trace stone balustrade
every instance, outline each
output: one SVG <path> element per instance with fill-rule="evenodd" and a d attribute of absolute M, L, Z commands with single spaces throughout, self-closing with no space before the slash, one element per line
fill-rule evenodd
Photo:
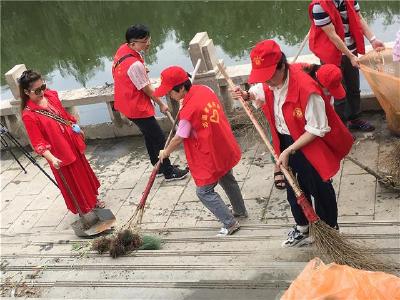
<path fill-rule="evenodd" d="M 118 137 L 133 135 L 139 135 L 140 133 L 136 126 L 132 126 L 132 122 L 113 109 L 113 85 L 90 88 L 84 88 L 59 92 L 60 99 L 69 112 L 76 116 L 79 121 L 79 113 L 77 107 L 91 104 L 106 103 L 111 122 L 82 126 L 88 139 L 98 139 Z M 233 110 L 239 107 L 239 103 L 231 100 L 226 82 L 218 70 L 217 63 L 219 60 L 223 65 L 223 61 L 217 59 L 214 44 L 206 32 L 200 32 L 195 35 L 189 45 L 189 53 L 194 66 L 198 59 L 201 58 L 201 64 L 195 79 L 195 84 L 203 84 L 209 86 L 217 94 L 221 101 L 228 116 L 232 116 Z M 19 105 L 20 105 L 19 94 L 17 80 L 22 73 L 27 68 L 22 64 L 18 64 L 5 74 L 6 80 L 14 97 L 14 99 L 0 101 L 0 111 L 1 123 L 5 125 L 8 129 L 23 145 L 27 145 L 28 141 L 24 127 L 21 120 Z M 250 63 L 241 65 L 227 66 L 227 72 L 235 83 L 243 87 L 247 85 L 247 80 L 251 67 Z M 379 105 L 372 94 L 363 95 L 362 108 L 364 110 L 380 109 Z M 303 55 L 298 58 L 297 62 L 319 63 L 319 60 L 313 55 Z M 167 117 L 159 117 L 158 119 L 163 130 L 168 131 L 172 125 Z M 159 79 L 151 79 L 151 81 L 156 87 L 159 83 Z M 171 110 L 176 112 L 177 107 L 169 102 Z M 289 62 L 294 58 L 288 58 Z"/>

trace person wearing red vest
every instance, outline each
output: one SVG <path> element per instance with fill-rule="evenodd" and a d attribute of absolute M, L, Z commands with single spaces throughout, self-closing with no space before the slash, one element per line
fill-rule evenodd
<path fill-rule="evenodd" d="M 153 92 L 157 96 L 167 95 L 172 99 L 178 101 L 183 98 L 182 107 L 179 113 L 180 120 L 177 132 L 166 149 L 160 152 L 160 159 L 164 160 L 181 144 L 183 144 L 190 171 L 197 187 L 196 193 L 201 202 L 214 214 L 223 225 L 219 233 L 220 236 L 230 235 L 240 228 L 239 223 L 235 218 L 246 218 L 248 215 L 238 183 L 232 173 L 232 169 L 239 161 L 241 157 L 241 151 L 232 131 L 219 100 L 215 94 L 209 87 L 202 85 L 192 85 L 187 73 L 181 68 L 177 66 L 173 66 L 161 71 L 161 85 Z M 233 213 L 229 210 L 220 196 L 214 189 L 218 183 L 222 186 L 232 205 Z"/>
<path fill-rule="evenodd" d="M 351 134 L 341 121 L 329 102 L 322 97 L 321 89 L 314 80 L 300 69 L 289 65 L 278 44 L 271 40 L 264 40 L 256 45 L 251 52 L 252 69 L 249 78 L 248 83 L 263 83 L 265 102 L 262 109 L 270 127 L 274 149 L 279 158 L 276 164 L 291 168 L 307 198 L 314 197 L 316 210 L 319 217 L 332 227 L 338 227 L 337 220 L 337 208 L 336 197 L 331 179 L 338 171 L 340 167 L 340 162 L 350 150 L 353 142 Z M 308 237 L 308 222 L 303 212 L 297 202 L 292 188 L 287 186 L 287 196 L 296 224 L 289 233 L 287 239 L 282 243 L 283 247 L 299 246 L 309 242 Z M 248 93 L 237 87 L 233 92 L 234 97 L 241 96 L 248 99 Z"/>
<path fill-rule="evenodd" d="M 127 42 L 120 46 L 115 55 L 112 69 L 112 73 L 114 81 L 114 108 L 128 118 L 138 126 L 144 137 L 146 146 L 152 165 L 157 164 L 159 151 L 164 148 L 165 142 L 165 136 L 154 116 L 155 114 L 153 101 L 159 105 L 161 112 L 166 112 L 169 107 L 158 98 L 153 95 L 153 88 L 148 77 L 143 58 L 140 52 L 147 50 L 150 46 L 151 39 L 149 30 L 145 25 L 137 24 L 128 28 L 125 37 Z M 179 180 L 187 176 L 189 170 L 182 170 L 172 165 L 167 158 L 160 167 L 159 175 L 164 175 L 166 181 Z"/>
<path fill-rule="evenodd" d="M 373 131 L 375 128 L 367 121 L 360 119 L 360 90 L 359 63 L 357 55 L 365 53 L 364 36 L 369 40 L 373 48 L 377 50 L 384 49 L 384 44 L 376 38 L 361 15 L 358 2 L 353 0 L 313 0 L 309 6 L 309 17 L 311 21 L 311 26 L 309 40 L 309 48 L 320 59 L 322 63 L 333 64 L 341 67 L 346 91 L 346 97 L 345 101 L 335 102 L 335 110 L 350 129 L 365 131 Z"/>
<path fill-rule="evenodd" d="M 340 101 L 345 97 L 345 91 L 342 85 L 342 76 L 340 68 L 332 64 L 319 65 L 315 64 L 299 63 L 291 64 L 293 70 L 299 71 L 303 71 L 313 78 L 318 84 L 321 90 L 323 99 L 332 105 L 333 105 L 335 100 Z M 252 86 L 249 90 L 247 94 L 244 94 L 245 99 L 251 100 L 256 108 L 262 107 L 265 103 L 265 95 L 262 82 Z M 275 164 L 274 167 L 274 184 L 276 188 L 281 190 L 286 189 L 286 181 L 282 172 L 281 171 L 279 166 Z M 271 132 L 268 126 L 266 129 L 272 143 Z M 275 163 L 273 156 L 270 157 Z"/>

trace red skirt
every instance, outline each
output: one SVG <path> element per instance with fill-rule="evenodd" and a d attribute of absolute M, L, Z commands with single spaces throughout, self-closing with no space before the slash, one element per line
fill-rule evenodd
<path fill-rule="evenodd" d="M 76 153 L 76 160 L 72 163 L 66 166 L 62 166 L 60 169 L 76 200 L 82 212 L 86 213 L 92 210 L 96 205 L 98 193 L 98 188 L 100 187 L 100 183 L 95 175 L 84 154 Z M 65 185 L 59 175 L 57 170 L 51 167 L 54 175 L 64 199 L 67 207 L 72 213 L 77 214 L 78 212 L 70 195 Z"/>

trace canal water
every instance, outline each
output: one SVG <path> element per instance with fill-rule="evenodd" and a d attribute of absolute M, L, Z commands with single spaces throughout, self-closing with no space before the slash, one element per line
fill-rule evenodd
<path fill-rule="evenodd" d="M 12 96 L 5 82 L 4 73 L 17 64 L 23 63 L 27 66 L 42 73 L 50 87 L 59 91 L 64 90 L 103 85 L 112 82 L 111 69 L 112 58 L 119 45 L 124 42 L 126 28 L 135 23 L 145 23 L 151 28 L 152 46 L 145 59 L 150 71 L 150 77 L 158 77 L 162 69 L 171 65 L 179 65 L 189 70 L 193 69 L 187 50 L 190 41 L 197 32 L 206 31 L 216 46 L 218 58 L 224 59 L 226 65 L 249 63 L 249 49 L 258 41 L 265 39 L 275 39 L 281 46 L 283 51 L 289 56 L 295 55 L 309 27 L 308 10 L 308 1 L 198 1 L 162 2 L 152 1 L 134 2 L 112 1 L 83 1 L 77 2 L 59 1 L 37 2 L 1 1 L 1 100 L 8 99 Z M 393 41 L 400 26 L 400 1 L 359 1 L 363 15 L 378 38 L 384 41 Z M 82 124 L 100 123 L 109 120 L 103 104 L 80 107 Z M 361 89 L 369 89 L 364 82 Z M 308 48 L 304 48 L 303 54 L 309 53 Z"/>

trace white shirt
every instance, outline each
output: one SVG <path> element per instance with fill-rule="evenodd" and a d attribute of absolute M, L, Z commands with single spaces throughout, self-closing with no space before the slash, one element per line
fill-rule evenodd
<path fill-rule="evenodd" d="M 139 61 L 135 61 L 129 68 L 127 72 L 127 74 L 137 89 L 140 90 L 144 88 L 146 86 L 150 84 L 150 81 L 148 77 L 146 69 L 144 65 L 144 64 Z"/>
<path fill-rule="evenodd" d="M 308 101 L 305 112 L 305 116 L 306 124 L 304 129 L 311 134 L 322 137 L 332 129 L 329 126 L 325 110 L 325 103 L 322 97 L 316 94 L 311 94 Z M 274 103 L 275 123 L 278 133 L 290 135 L 288 128 L 283 116 L 282 107 L 283 103 L 285 102 L 288 90 L 289 78 L 289 72 L 282 87 L 270 87 L 274 95 Z M 258 83 L 250 88 L 249 92 L 253 94 L 256 100 L 253 104 L 257 107 L 260 107 L 265 101 L 265 95 L 262 84 Z"/>

